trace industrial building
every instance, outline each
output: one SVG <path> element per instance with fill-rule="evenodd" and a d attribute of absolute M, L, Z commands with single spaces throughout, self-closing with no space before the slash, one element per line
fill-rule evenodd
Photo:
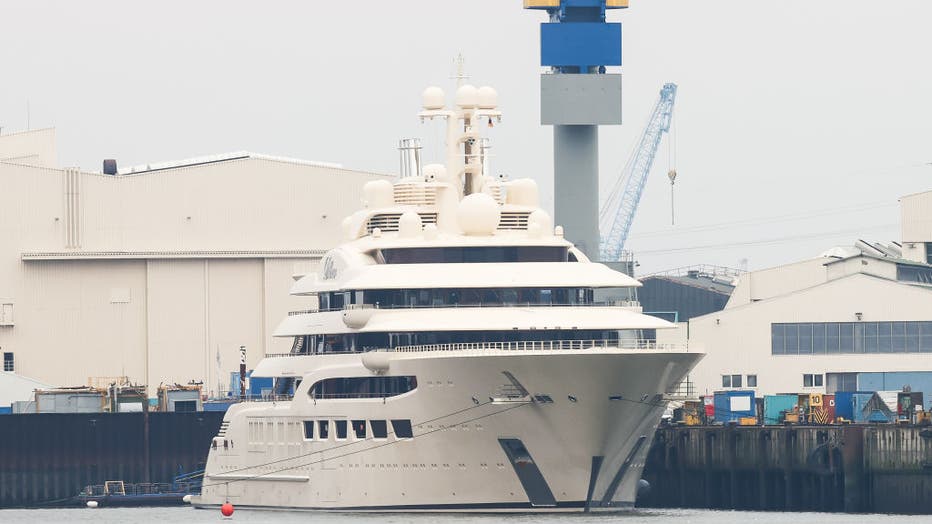
<path fill-rule="evenodd" d="M 932 229 L 932 191 L 901 197 L 902 241 L 887 245 L 858 241 L 854 246 L 830 249 L 820 257 L 741 275 L 725 309 L 689 319 L 689 341 L 704 347 L 708 353 L 690 376 L 700 394 L 725 389 L 754 389 L 758 396 L 775 393 L 901 390 L 905 387 L 924 392 L 926 407 L 932 406 Z"/>
<path fill-rule="evenodd" d="M 11 373 L 56 386 L 88 385 L 90 377 L 127 377 L 131 383 L 147 384 L 152 397 L 160 384 L 203 382 L 205 391 L 216 393 L 228 388 L 229 372 L 239 368 L 239 346 L 245 346 L 250 369 L 265 353 L 288 352 L 292 341 L 272 338 L 272 331 L 289 312 L 311 306 L 288 294 L 294 274 L 313 270 L 323 252 L 339 242 L 341 221 L 349 210 L 359 207 L 364 182 L 389 176 L 345 169 L 338 165 L 243 153 L 118 169 L 114 162 L 104 162 L 104 174 L 57 166 L 54 128 L 0 135 L 0 349 L 4 364 L 0 379 L 12 382 Z M 1 398 L 2 406 L 18 399 Z"/>
<path fill-rule="evenodd" d="M 639 277 L 642 286 L 638 291 L 639 302 L 646 313 L 663 318 L 671 322 L 683 324 L 682 329 L 691 318 L 724 309 L 735 287 L 736 281 L 743 272 L 732 268 L 708 265 L 699 265 L 675 269 Z"/>

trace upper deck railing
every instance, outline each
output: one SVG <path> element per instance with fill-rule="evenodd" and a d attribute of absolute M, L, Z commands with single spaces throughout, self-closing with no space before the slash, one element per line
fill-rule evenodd
<path fill-rule="evenodd" d="M 486 308 L 495 307 L 499 308 L 528 307 L 610 307 L 637 308 L 641 307 L 638 300 L 616 300 L 615 301 L 582 303 L 542 303 L 528 302 L 457 304 L 428 304 L 408 305 L 404 304 L 394 305 L 366 304 L 351 304 L 339 308 L 298 310 L 289 312 L 288 316 L 349 310 L 368 309 L 381 309 L 385 310 L 404 309 L 451 309 L 474 308 Z"/>
<path fill-rule="evenodd" d="M 591 340 L 556 340 L 534 341 L 485 342 L 467 343 L 430 344 L 422 345 L 398 346 L 392 350 L 398 352 L 456 351 L 473 350 L 582 350 L 596 348 L 660 350 L 683 350 L 687 348 L 686 344 L 676 344 L 658 343 L 652 340 L 631 340 L 593 339 Z"/>
<path fill-rule="evenodd" d="M 688 344 L 657 343 L 653 340 L 634 339 L 628 340 L 606 339 L 591 339 L 589 340 L 560 340 L 526 341 L 482 342 L 471 342 L 397 346 L 392 349 L 381 349 L 375 351 L 392 351 L 404 353 L 438 351 L 471 351 L 504 350 L 518 351 L 533 350 L 582 350 L 595 348 L 618 349 L 647 350 L 688 351 Z M 266 354 L 266 358 L 317 355 L 319 353 L 278 353 L 276 354 Z M 349 350 L 342 352 L 328 352 L 323 354 L 338 354 L 355 353 Z M 366 351 L 358 351 L 356 353 L 363 353 Z"/>

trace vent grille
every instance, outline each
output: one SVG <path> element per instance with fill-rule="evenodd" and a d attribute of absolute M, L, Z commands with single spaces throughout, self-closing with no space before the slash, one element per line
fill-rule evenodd
<path fill-rule="evenodd" d="M 399 227 L 399 222 L 401 213 L 384 213 L 371 216 L 366 225 L 367 234 L 371 234 L 376 227 L 383 232 L 397 232 Z M 432 224 L 437 224 L 437 213 L 419 213 L 423 225 Z"/>
<path fill-rule="evenodd" d="M 394 186 L 394 202 L 398 205 L 408 205 L 431 206 L 436 205 L 437 191 L 437 187 L 426 186 L 422 184 L 398 184 Z"/>
<path fill-rule="evenodd" d="M 502 212 L 498 226 L 498 230 L 526 230 L 528 226 L 528 218 L 531 212 Z"/>

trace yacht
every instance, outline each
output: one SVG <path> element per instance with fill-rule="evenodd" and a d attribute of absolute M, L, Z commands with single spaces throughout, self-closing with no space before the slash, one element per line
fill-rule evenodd
<path fill-rule="evenodd" d="M 636 279 L 587 258 L 540 207 L 536 182 L 527 178 L 511 180 L 489 174 L 489 141 L 479 133 L 501 121 L 495 89 L 462 85 L 449 109 L 441 88 L 425 89 L 420 119 L 440 121 L 445 134 L 444 164 L 420 165 L 418 142 L 403 141 L 401 174 L 393 184 L 385 179 L 364 184 L 362 208 L 341 222 L 345 242 L 323 256 L 317 273 L 297 277 L 290 293 L 317 305 L 313 309 L 293 312 L 281 322 L 274 335 L 294 339 L 290 353 L 265 356 L 251 376 L 275 378 L 273 396 L 231 406 L 210 446 L 202 492 L 193 502 L 198 507 L 215 507 L 228 502 L 238 507 L 364 511 L 594 511 L 631 507 L 635 500 L 645 457 L 671 392 L 703 355 L 684 346 L 657 344 L 656 332 L 674 325 L 642 312 L 636 301 Z"/>

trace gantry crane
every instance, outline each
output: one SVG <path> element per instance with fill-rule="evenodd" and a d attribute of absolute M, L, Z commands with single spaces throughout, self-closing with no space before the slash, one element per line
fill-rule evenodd
<path fill-rule="evenodd" d="M 614 187 L 600 210 L 600 260 L 604 262 L 613 262 L 619 260 L 656 154 L 663 134 L 669 132 L 677 87 L 674 83 L 665 83 L 662 89 L 649 121 L 632 156 L 630 157 Z M 675 171 L 671 170 L 669 174 L 671 187 L 675 179 Z"/>

